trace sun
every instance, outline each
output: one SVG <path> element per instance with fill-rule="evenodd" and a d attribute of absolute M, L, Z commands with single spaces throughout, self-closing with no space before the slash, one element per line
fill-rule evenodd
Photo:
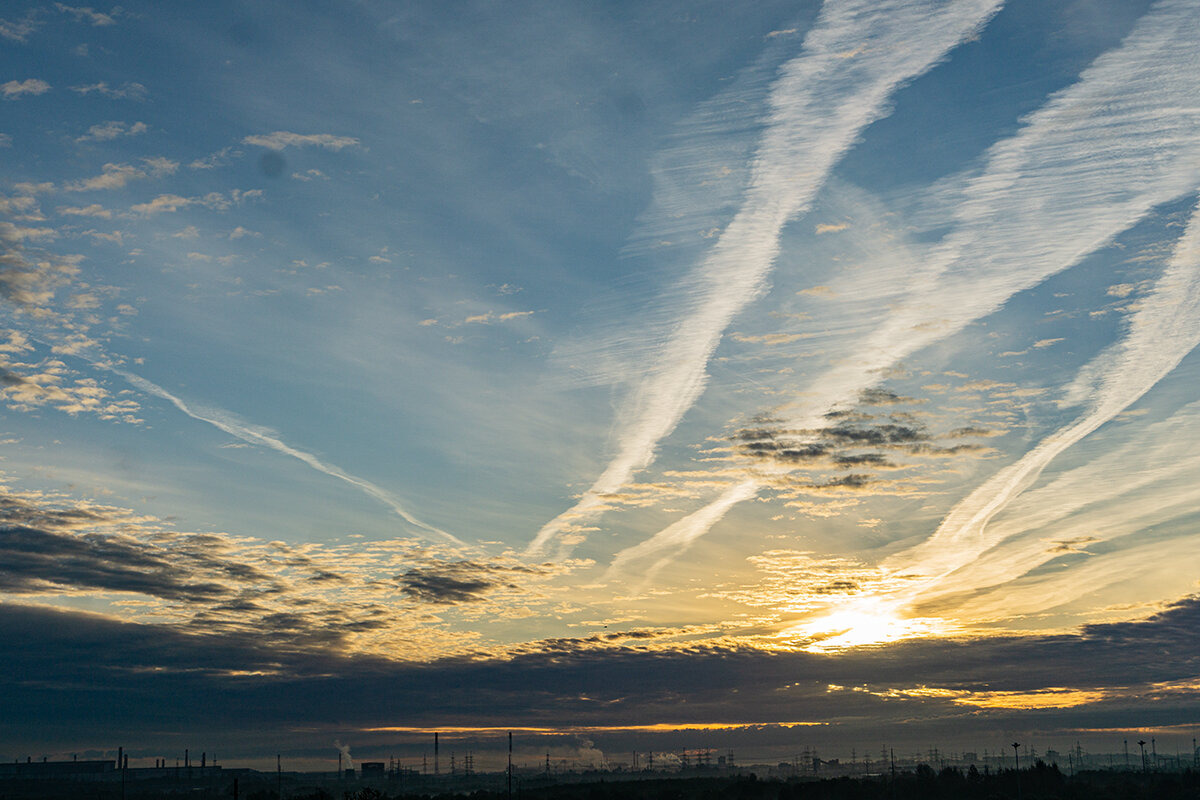
<path fill-rule="evenodd" d="M 908 638 L 948 634 L 952 627 L 946 620 L 935 618 L 906 618 L 900 615 L 894 605 L 874 601 L 856 603 L 794 626 L 783 632 L 781 637 L 793 640 L 800 649 L 812 652 L 829 652 L 882 644 Z"/>

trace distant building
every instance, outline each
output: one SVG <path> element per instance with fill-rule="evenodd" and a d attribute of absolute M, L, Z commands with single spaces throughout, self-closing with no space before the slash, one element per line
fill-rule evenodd
<path fill-rule="evenodd" d="M 386 773 L 386 766 L 384 762 L 360 762 L 360 773 L 362 778 L 375 777 L 384 777 Z"/>

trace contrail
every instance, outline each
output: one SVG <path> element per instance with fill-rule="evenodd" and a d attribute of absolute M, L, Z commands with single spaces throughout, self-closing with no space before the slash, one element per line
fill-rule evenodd
<path fill-rule="evenodd" d="M 824 5 L 815 27 L 805 36 L 802 55 L 784 64 L 767 100 L 770 112 L 753 164 L 745 201 L 706 258 L 693 271 L 686 283 L 693 300 L 662 348 L 654 370 L 633 393 L 621 415 L 631 420 L 618 437 L 618 453 L 574 507 L 544 525 L 526 551 L 527 556 L 542 553 L 552 539 L 604 510 L 603 495 L 614 492 L 653 460 L 655 448 L 699 398 L 707 382 L 707 364 L 729 322 L 762 292 L 778 252 L 781 230 L 787 222 L 807 210 L 832 168 L 866 126 L 888 113 L 887 98 L 900 86 L 930 69 L 958 44 L 977 31 L 1001 7 L 1001 0 L 946 0 L 916 3 L 899 0 L 832 0 Z"/>
<path fill-rule="evenodd" d="M 375 484 L 322 461 L 314 455 L 295 448 L 280 440 L 273 431 L 246 422 L 226 411 L 188 404 L 162 387 L 140 376 L 118 368 L 93 361 L 94 365 L 119 375 L 139 390 L 167 401 L 189 417 L 209 424 L 247 443 L 265 447 L 299 460 L 315 470 L 354 486 L 389 508 L 400 517 L 413 526 L 443 537 L 456 544 L 463 545 L 462 541 L 451 534 L 413 516 L 394 496 Z"/>
<path fill-rule="evenodd" d="M 1050 435 L 1018 461 L 1006 467 L 957 504 L 930 539 L 890 560 L 884 567 L 899 570 L 914 570 L 927 575 L 944 575 L 971 562 L 999 541 L 999 537 L 985 533 L 990 520 L 1038 478 L 1044 468 L 1059 454 L 1100 427 L 1144 395 L 1200 343 L 1200 208 L 1196 209 L 1163 274 L 1129 319 L 1129 335 L 1084 366 L 1067 397 L 1088 402 L 1088 412 L 1075 422 Z"/>
<path fill-rule="evenodd" d="M 738 503 L 753 498 L 760 488 L 756 480 L 749 480 L 741 483 L 724 493 L 719 500 L 709 504 L 698 511 L 677 521 L 651 538 L 637 545 L 620 551 L 615 557 L 605 578 L 611 578 L 626 568 L 632 560 L 666 552 L 667 556 L 655 563 L 645 574 L 648 581 L 675 557 L 685 551 L 698 536 L 721 520 L 728 510 Z"/>
<path fill-rule="evenodd" d="M 913 292 L 856 350 L 862 354 L 818 378 L 809 392 L 818 398 L 792 414 L 786 425 L 794 429 L 819 427 L 828 408 L 853 400 L 858 391 L 876 383 L 881 370 L 1000 308 L 1010 296 L 1076 264 L 1146 216 L 1157 206 L 1186 195 L 1200 185 L 1200 91 L 1200 7 L 1190 0 L 1165 0 L 1146 14 L 1121 46 L 1097 59 L 1074 85 L 1053 95 L 1043 107 L 1029 116 L 1018 134 L 991 147 L 985 172 L 967 183 L 964 200 L 955 212 L 955 228 L 912 277 Z M 980 488 L 979 506 L 998 508 L 1005 502 L 997 496 L 984 502 Z M 944 525 L 956 526 L 962 517 L 956 509 Z M 736 486 L 713 503 L 723 505 Z"/>

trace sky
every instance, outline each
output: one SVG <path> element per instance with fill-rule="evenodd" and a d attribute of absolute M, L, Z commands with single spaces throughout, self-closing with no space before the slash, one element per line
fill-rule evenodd
<path fill-rule="evenodd" d="M 580 765 L 693 748 L 736 749 L 740 760 L 787 760 L 803 746 L 841 757 L 883 748 L 1000 751 L 1015 736 L 1048 748 L 1119 752 L 1122 739 L 1154 735 L 1161 750 L 1190 750 L 1199 729 L 1200 400 L 1200 46 L 1200 6 L 1192 0 L 765 0 L 761 2 L 276 2 L 84 6 L 12 0 L 0 12 L 0 588 L 0 759 L 130 752 L 132 765 L 205 749 L 232 763 L 320 766 L 348 745 L 364 757 L 420 759 L 436 729 L 458 748 L 499 757 L 504 730 L 518 731 L 518 757 Z"/>

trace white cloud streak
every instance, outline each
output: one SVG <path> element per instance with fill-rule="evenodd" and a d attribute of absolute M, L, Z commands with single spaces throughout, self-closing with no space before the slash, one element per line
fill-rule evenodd
<path fill-rule="evenodd" d="M 456 544 L 464 544 L 457 537 L 417 518 L 393 495 L 370 481 L 348 473 L 338 467 L 324 462 L 314 455 L 295 448 L 279 439 L 275 432 L 249 423 L 226 411 L 187 403 L 160 386 L 135 374 L 115 367 L 92 362 L 97 366 L 108 370 L 122 377 L 139 390 L 169 402 L 189 417 L 209 424 L 246 443 L 265 447 L 298 460 L 317 471 L 351 485 L 383 504 L 412 526 L 444 538 Z"/>
<path fill-rule="evenodd" d="M 1200 342 L 1200 208 L 1193 215 L 1163 275 L 1130 318 L 1128 335 L 1087 364 L 1069 389 L 1067 400 L 1086 403 L 1087 412 L 1074 422 L 1047 437 L 1021 459 L 998 472 L 957 505 L 928 540 L 895 558 L 888 566 L 930 575 L 944 575 L 970 563 L 999 542 L 1004 529 L 988 530 L 991 518 L 1034 482 L 1053 459 L 1139 399 L 1181 362 Z"/>
<path fill-rule="evenodd" d="M 611 564 L 608 574 L 609 579 L 627 569 L 632 562 L 654 555 L 667 554 L 652 565 L 645 575 L 647 581 L 651 580 L 655 574 L 677 556 L 688 549 L 695 540 L 722 519 L 730 508 L 743 501 L 751 499 L 758 493 L 759 487 L 756 481 L 751 480 L 742 482 L 724 493 L 718 501 L 709 504 L 698 511 L 679 520 L 661 531 L 651 538 L 618 553 Z"/>
<path fill-rule="evenodd" d="M 598 514 L 604 508 L 599 496 L 615 491 L 653 460 L 656 445 L 671 432 L 705 389 L 708 362 L 731 320 L 762 292 L 778 252 L 782 227 L 807 209 L 833 167 L 867 125 L 888 113 L 887 99 L 898 87 L 931 68 L 955 46 L 976 31 L 1000 8 L 1000 0 L 923 3 L 871 0 L 826 3 L 815 26 L 805 38 L 802 55 L 783 65 L 768 101 L 769 117 L 752 166 L 751 181 L 741 208 L 687 280 L 689 307 L 661 349 L 656 368 L 633 392 L 624 409 L 616 456 L 573 508 L 544 525 L 526 551 L 531 555 L 543 552 L 550 542 L 582 519 Z"/>
<path fill-rule="evenodd" d="M 1164 594 L 1180 594 L 1194 589 L 1194 575 L 1177 567 L 1189 542 L 1178 535 L 1192 529 L 1187 522 L 1200 498 L 1200 461 L 1191 435 L 1200 419 L 1200 404 L 1192 403 L 1161 422 L 1115 430 L 1110 435 L 1125 441 L 1017 497 L 989 523 L 987 532 L 994 545 L 985 554 L 937 581 L 925 581 L 897 592 L 898 605 L 915 606 L 921 615 L 953 609 L 954 615 L 981 622 L 1009 618 L 1014 614 L 1039 614 L 1121 582 L 1135 603 L 1158 599 L 1146 591 L 1151 585 Z M 1086 559 L 1076 558 L 1068 570 L 1037 570 L 1043 565 L 1070 551 L 1086 553 Z M 1138 576 L 1159 566 L 1167 569 L 1153 584 L 1139 581 Z M 1171 548 L 1172 558 L 1163 558 L 1164 546 Z M 1159 536 L 1171 532 L 1169 546 Z"/>
<path fill-rule="evenodd" d="M 954 218 L 955 228 L 925 259 L 925 266 L 910 276 L 910 298 L 893 305 L 886 320 L 858 345 L 855 356 L 811 383 L 810 401 L 791 409 L 787 427 L 803 429 L 821 427 L 827 409 L 853 400 L 860 390 L 875 383 L 885 368 L 1000 308 L 1010 296 L 1078 263 L 1159 206 L 1195 190 L 1200 183 L 1200 51 L 1193 44 L 1200 35 L 1200 8 L 1187 0 L 1157 2 L 1121 46 L 1097 59 L 1074 85 L 1058 93 L 1026 119 L 1020 133 L 991 147 L 983 173 L 968 182 Z M 936 535 L 943 538 L 965 525 L 984 521 L 1007 501 L 980 488 L 969 504 L 953 510 Z M 1135 397 L 1118 402 L 1119 385 L 1128 392 L 1150 380 L 1143 393 L 1166 372 L 1151 370 L 1127 379 L 1112 377 L 1112 399 L 1103 401 L 1105 410 L 1117 403 L 1116 413 Z M 1062 449 L 1049 442 L 1047 462 Z M 1134 365 L 1131 357 L 1112 368 Z M 1001 483 L 988 483 L 991 491 L 1000 490 Z"/>

